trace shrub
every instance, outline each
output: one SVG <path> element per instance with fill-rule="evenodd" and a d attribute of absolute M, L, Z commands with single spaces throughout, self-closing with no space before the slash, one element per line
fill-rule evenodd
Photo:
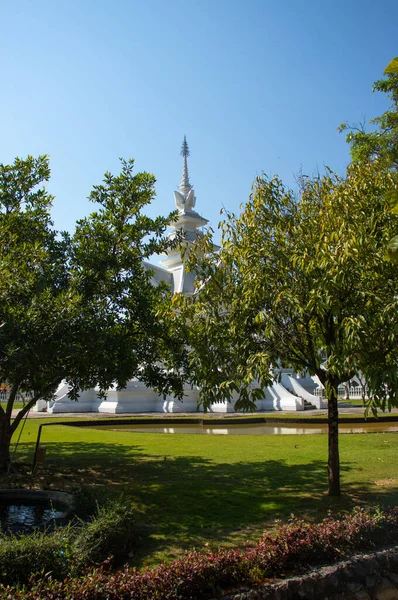
<path fill-rule="evenodd" d="M 98 496 L 94 491 L 92 487 L 86 486 L 78 486 L 74 488 L 73 487 L 72 492 L 75 503 L 75 508 L 74 512 L 77 517 L 82 520 L 87 520 L 92 518 L 96 513 L 98 509 L 98 506 L 102 504 L 101 500 Z"/>
<path fill-rule="evenodd" d="M 94 518 L 77 529 L 77 534 L 73 540 L 70 550 L 69 567 L 71 572 L 80 572 L 90 566 L 99 564 L 108 559 L 115 563 L 125 560 L 134 542 L 134 516 L 132 508 L 126 503 L 119 501 L 106 504 L 98 508 Z"/>
<path fill-rule="evenodd" d="M 114 563 L 127 559 L 128 552 L 133 542 L 133 528 L 134 520 L 131 508 L 121 502 L 113 502 L 97 508 L 97 512 L 89 522 L 82 521 L 51 531 L 36 531 L 29 534 L 9 535 L 3 535 L 0 540 L 0 580 L 3 585 L 17 585 L 26 584 L 33 575 L 40 574 L 40 578 L 47 576 L 53 579 L 62 579 L 69 574 L 80 574 L 90 568 L 103 562 L 107 559 Z"/>
<path fill-rule="evenodd" d="M 26 583 L 33 574 L 40 573 L 51 573 L 54 578 L 62 578 L 66 576 L 67 572 L 65 557 L 69 538 L 71 531 L 68 526 L 50 533 L 37 531 L 30 534 L 3 536 L 0 541 L 0 580 L 4 584 Z"/>
<path fill-rule="evenodd" d="M 293 519 L 287 524 L 279 526 L 274 533 L 266 533 L 255 549 L 256 561 L 259 567 L 270 574 L 277 574 L 301 565 L 303 567 L 335 560 L 352 552 L 374 548 L 379 543 L 394 539 L 398 531 L 398 511 L 394 509 L 384 512 L 377 510 L 371 513 L 363 509 L 355 508 L 351 514 L 346 515 L 339 519 L 334 519 L 330 515 L 318 524 L 310 524 L 298 519 Z"/>
<path fill-rule="evenodd" d="M 68 577 L 63 581 L 55 581 L 48 577 L 41 577 L 31 582 L 30 590 L 17 590 L 0 585 L 1 598 L 18 600 L 104 600 L 155 600 L 198 600 L 211 598 L 222 591 L 238 585 L 255 586 L 266 578 L 297 570 L 299 566 L 317 565 L 344 557 L 357 551 L 372 549 L 381 542 L 396 542 L 398 530 L 398 510 L 368 512 L 357 508 L 352 514 L 336 519 L 328 517 L 318 524 L 311 524 L 295 519 L 284 525 L 280 525 L 271 533 L 266 533 L 261 541 L 252 548 L 233 550 L 221 549 L 217 552 L 198 552 L 190 553 L 168 565 L 161 565 L 155 569 L 140 571 L 128 568 L 115 572 L 101 568 L 82 577 Z"/>

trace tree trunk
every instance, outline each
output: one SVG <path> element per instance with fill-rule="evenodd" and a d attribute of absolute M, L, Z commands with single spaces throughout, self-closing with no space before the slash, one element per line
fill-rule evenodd
<path fill-rule="evenodd" d="M 339 450 L 338 419 L 338 386 L 334 381 L 333 383 L 329 382 L 327 393 L 328 399 L 328 492 L 329 496 L 340 496 L 340 473 Z"/>
<path fill-rule="evenodd" d="M 8 417 L 4 411 L 0 411 L 0 473 L 7 473 L 10 465 L 10 446 L 12 434 L 11 430 L 10 421 Z"/>

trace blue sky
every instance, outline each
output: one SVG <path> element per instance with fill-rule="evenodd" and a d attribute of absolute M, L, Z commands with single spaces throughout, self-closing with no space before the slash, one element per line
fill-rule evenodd
<path fill-rule="evenodd" d="M 16 156 L 50 154 L 52 171 L 50 189 L 56 196 L 53 213 L 56 228 L 73 231 L 75 220 L 89 214 L 94 206 L 86 199 L 93 185 L 101 182 L 104 171 L 119 171 L 119 157 L 135 157 L 137 170 L 153 172 L 157 179 L 157 198 L 148 212 L 165 215 L 174 208 L 173 193 L 181 178 L 180 146 L 185 133 L 191 150 L 189 167 L 197 198 L 197 210 L 216 227 L 222 206 L 236 212 L 248 198 L 253 180 L 259 173 L 278 174 L 291 187 L 299 170 L 310 174 L 326 165 L 342 173 L 349 159 L 348 148 L 336 129 L 341 122 L 368 119 L 383 112 L 388 105 L 383 95 L 372 94 L 372 82 L 380 77 L 387 63 L 398 54 L 398 3 L 394 0 L 338 0 L 331 2 L 308 0 L 115 0 L 22 0 L 2 4 L 0 20 L 0 47 L 2 67 L 0 162 L 9 163 Z"/>

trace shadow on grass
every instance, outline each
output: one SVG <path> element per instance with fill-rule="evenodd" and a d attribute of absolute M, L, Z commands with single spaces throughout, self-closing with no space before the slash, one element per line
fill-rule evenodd
<path fill-rule="evenodd" d="M 217 463 L 199 456 L 178 456 L 148 455 L 137 445 L 106 444 L 79 442 L 49 442 L 48 446 L 48 459 L 34 478 L 28 478 L 31 485 L 67 490 L 80 485 L 91 485 L 100 498 L 126 495 L 136 509 L 139 520 L 145 524 L 148 538 L 142 541 L 143 547 L 134 560 L 137 567 L 146 562 L 145 553 L 166 559 L 179 555 L 180 549 L 229 543 L 240 544 L 258 539 L 266 523 L 271 524 L 276 518 L 286 518 L 292 513 L 310 519 L 323 517 L 328 510 L 339 511 L 348 509 L 357 504 L 389 504 L 398 500 L 398 486 L 394 484 L 375 491 L 374 484 L 344 482 L 345 475 L 356 470 L 356 464 L 345 461 L 341 466 L 344 496 L 340 498 L 330 498 L 326 495 L 327 477 L 325 461 L 316 459 L 294 464 L 283 459 L 258 462 Z M 27 456 L 33 451 L 33 444 L 23 444 L 21 450 Z M 22 475 L 12 477 L 12 485 L 19 486 L 24 479 Z M 4 479 L 0 485 L 7 485 Z M 347 479 L 355 480 L 351 475 Z"/>

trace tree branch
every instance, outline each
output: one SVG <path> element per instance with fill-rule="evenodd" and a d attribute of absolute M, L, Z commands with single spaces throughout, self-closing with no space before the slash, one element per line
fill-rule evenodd
<path fill-rule="evenodd" d="M 42 395 L 41 393 L 38 393 L 34 395 L 34 396 L 18 413 L 14 419 L 11 425 L 10 429 L 12 434 L 14 433 L 22 419 L 30 410 L 36 403 Z"/>
<path fill-rule="evenodd" d="M 18 379 L 13 383 L 11 389 L 7 403 L 5 414 L 8 421 L 9 422 L 11 418 L 13 406 L 15 401 L 16 395 L 18 391 L 21 381 L 22 380 Z"/>

